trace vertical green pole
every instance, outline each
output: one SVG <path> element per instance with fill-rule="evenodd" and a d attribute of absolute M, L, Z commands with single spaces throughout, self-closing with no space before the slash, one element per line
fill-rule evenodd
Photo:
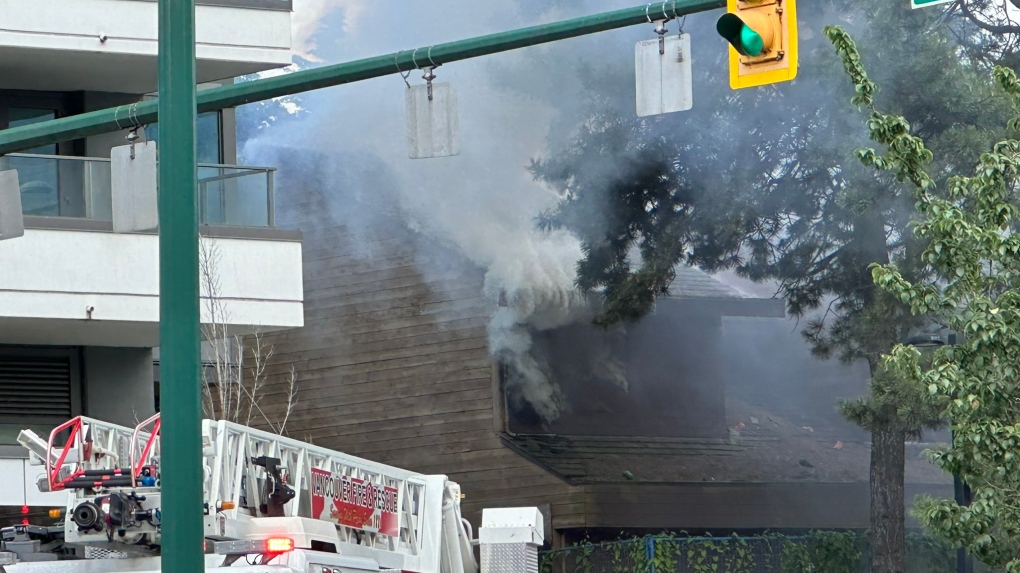
<path fill-rule="evenodd" d="M 198 219 L 196 205 L 196 104 L 195 63 L 195 0 L 159 0 L 159 212 L 161 396 L 161 450 L 162 572 L 192 573 L 204 571 L 203 538 L 203 496 L 200 424 L 201 420 L 201 390 L 199 381 L 200 329 Z"/>

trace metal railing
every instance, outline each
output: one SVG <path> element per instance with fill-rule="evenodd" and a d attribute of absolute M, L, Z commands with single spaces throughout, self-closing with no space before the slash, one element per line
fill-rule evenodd
<path fill-rule="evenodd" d="M 25 215 L 38 216 L 83 218 L 107 221 L 112 220 L 111 185 L 111 163 L 109 159 L 31 154 L 10 154 L 0 158 L 0 170 L 14 170 L 18 171 L 22 200 L 22 210 Z"/>
<path fill-rule="evenodd" d="M 33 216 L 80 218 L 112 222 L 112 192 L 111 159 L 30 154 L 9 154 L 0 158 L 0 170 L 17 170 L 21 189 L 23 214 Z M 274 180 L 275 168 L 212 164 L 198 164 L 200 223 L 206 225 L 249 227 L 275 227 Z"/>
<path fill-rule="evenodd" d="M 200 220 L 201 224 L 214 225 L 256 227 L 275 227 L 274 210 L 274 180 L 275 168 L 209 164 L 198 164 L 198 191 L 200 206 Z"/>

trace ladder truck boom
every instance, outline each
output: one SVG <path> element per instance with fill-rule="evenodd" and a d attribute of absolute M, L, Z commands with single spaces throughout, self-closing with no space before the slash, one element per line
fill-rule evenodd
<path fill-rule="evenodd" d="M 460 512 L 461 487 L 443 475 L 425 475 L 378 463 L 227 421 L 202 421 L 205 547 L 207 571 L 303 573 L 351 573 L 392 571 L 414 573 L 478 573 L 471 528 Z M 158 570 L 161 537 L 160 420 L 158 414 L 132 428 L 79 416 L 55 428 L 45 440 L 30 430 L 23 430 L 18 441 L 29 450 L 32 462 L 45 468 L 37 486 L 44 492 L 67 491 L 68 501 L 59 526 L 17 526 L 1 530 L 0 573 L 83 573 L 117 571 L 136 573 Z M 524 515 L 538 514 L 533 508 Z"/>

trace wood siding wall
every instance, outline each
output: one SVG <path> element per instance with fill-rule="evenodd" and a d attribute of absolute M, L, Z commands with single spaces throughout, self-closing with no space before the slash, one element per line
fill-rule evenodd
<path fill-rule="evenodd" d="M 445 474 L 462 486 L 464 515 L 477 527 L 484 507 L 540 505 L 550 504 L 555 528 L 583 524 L 583 494 L 506 448 L 499 441 L 494 420 L 493 364 L 487 351 L 486 326 L 490 310 L 482 294 L 483 271 L 454 256 L 450 250 L 430 244 L 399 225 L 380 220 L 350 224 L 336 221 L 323 194 L 315 193 L 280 210 L 284 220 L 301 229 L 304 236 L 305 327 L 264 338 L 275 347 L 269 370 L 272 387 L 264 403 L 270 416 L 279 417 L 287 372 L 293 367 L 299 384 L 298 403 L 286 427 L 289 436 L 365 458 L 427 474 Z"/>
<path fill-rule="evenodd" d="M 868 483 L 724 483 L 703 484 L 687 483 L 665 484 L 611 484 L 586 486 L 587 523 L 614 531 L 633 528 L 653 530 L 700 532 L 706 531 L 842 529 L 846 528 L 865 529 L 869 526 L 870 491 Z M 916 496 L 924 495 L 952 499 L 952 486 L 907 484 L 906 491 L 907 527 L 916 528 L 921 526 L 910 514 Z"/>

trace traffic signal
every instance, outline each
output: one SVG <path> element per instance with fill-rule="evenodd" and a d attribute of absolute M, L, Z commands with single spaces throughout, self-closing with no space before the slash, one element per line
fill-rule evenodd
<path fill-rule="evenodd" d="M 795 0 L 728 0 L 728 13 L 721 16 L 717 23 L 717 32 L 734 47 L 729 52 L 730 84 L 733 89 L 738 89 L 793 80 L 797 73 L 797 26 Z"/>

